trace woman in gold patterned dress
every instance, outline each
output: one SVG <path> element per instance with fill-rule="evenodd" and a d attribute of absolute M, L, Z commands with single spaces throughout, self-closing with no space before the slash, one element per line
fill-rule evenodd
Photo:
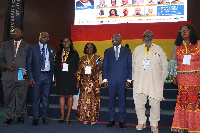
<path fill-rule="evenodd" d="M 79 64 L 77 74 L 77 87 L 80 87 L 80 91 L 78 103 L 77 110 L 76 118 L 84 124 L 87 124 L 89 120 L 90 122 L 91 120 L 91 125 L 94 125 L 99 117 L 100 105 L 100 90 L 99 77 L 98 75 L 102 68 L 102 60 L 100 56 L 94 54 L 97 52 L 96 46 L 92 43 L 88 43 L 85 45 L 84 52 L 87 55 L 82 56 L 80 61 Z"/>
<path fill-rule="evenodd" d="M 170 71 L 172 82 L 174 85 L 178 85 L 178 92 L 176 105 L 174 115 L 173 121 L 171 129 L 174 132 L 184 133 L 187 132 L 192 132 L 199 133 L 200 131 L 200 106 L 199 102 L 200 82 L 200 46 L 198 40 L 198 34 L 194 26 L 190 24 L 186 24 L 181 27 L 179 31 L 175 42 L 175 46 L 172 51 L 172 60 L 170 60 L 169 66 L 171 66 L 171 71 Z M 175 79 L 176 72 L 173 72 L 174 68 L 178 68 L 177 71 L 177 75 Z"/>

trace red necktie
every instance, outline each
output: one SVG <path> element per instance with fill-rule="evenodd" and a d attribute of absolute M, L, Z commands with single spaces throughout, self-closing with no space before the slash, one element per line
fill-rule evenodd
<path fill-rule="evenodd" d="M 15 41 L 14 46 L 14 59 L 16 57 L 17 51 L 17 41 Z"/>

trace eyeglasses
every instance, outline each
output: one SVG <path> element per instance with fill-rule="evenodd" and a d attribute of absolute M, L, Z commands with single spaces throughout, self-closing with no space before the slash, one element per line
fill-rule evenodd
<path fill-rule="evenodd" d="M 187 28 L 179 30 L 180 33 L 181 31 L 181 33 L 185 31 L 188 31 L 190 29 Z"/>
<path fill-rule="evenodd" d="M 149 37 L 150 38 L 154 36 L 152 35 L 143 35 L 143 38 Z"/>

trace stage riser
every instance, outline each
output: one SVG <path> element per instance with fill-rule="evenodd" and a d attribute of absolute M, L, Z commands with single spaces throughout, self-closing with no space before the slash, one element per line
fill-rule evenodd
<path fill-rule="evenodd" d="M 160 126 L 165 126 L 170 127 L 172 122 L 174 109 L 175 109 L 177 93 L 177 87 L 172 85 L 171 83 L 165 83 L 164 96 L 165 100 L 163 101 L 161 101 L 161 106 L 160 104 L 161 110 L 161 119 L 159 123 Z M 133 88 L 128 88 L 126 92 L 126 123 L 129 124 L 137 124 L 137 118 L 135 112 L 135 107 L 133 99 Z M 100 116 L 98 120 L 99 121 L 103 122 L 107 122 L 109 120 L 108 117 L 108 89 L 102 86 L 101 88 L 100 97 L 100 107 L 101 105 L 100 112 Z M 56 87 L 52 86 L 49 103 L 50 102 L 49 114 L 49 118 L 59 119 L 60 117 L 59 97 L 59 96 L 55 94 L 56 90 Z M 27 111 L 27 115 L 31 117 L 32 117 L 32 90 L 30 87 L 28 94 L 27 105 L 28 103 Z M 76 110 L 72 110 L 71 119 L 72 120 L 76 120 Z M 147 100 L 146 109 L 146 115 L 148 118 L 150 107 L 148 102 Z M 116 123 L 118 119 L 118 98 L 116 101 Z M 66 106 L 66 112 L 67 110 L 67 104 Z M 149 125 L 149 122 L 147 122 L 147 125 Z M 67 96 L 66 99 L 67 101 Z"/>

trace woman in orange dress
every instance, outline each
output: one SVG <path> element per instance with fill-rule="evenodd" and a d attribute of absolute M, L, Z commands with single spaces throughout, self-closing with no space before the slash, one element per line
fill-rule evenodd
<path fill-rule="evenodd" d="M 182 25 L 179 31 L 175 42 L 175 46 L 172 51 L 172 59 L 169 64 L 169 66 L 173 66 L 170 71 L 171 75 L 172 82 L 174 85 L 178 85 L 178 92 L 176 105 L 174 115 L 173 121 L 171 129 L 174 132 L 178 132 L 182 133 L 187 132 L 200 132 L 200 107 L 199 103 L 200 81 L 200 46 L 198 40 L 198 34 L 194 26 L 190 24 Z M 172 72 L 176 70 L 173 68 L 177 68 L 177 75 L 176 77 L 176 72 Z M 174 66 L 176 66 L 177 63 L 177 67 Z"/>
<path fill-rule="evenodd" d="M 95 54 L 97 51 L 96 46 L 92 43 L 88 43 L 85 45 L 84 52 L 87 55 L 82 56 L 78 66 L 77 77 L 77 87 L 80 87 L 80 91 L 78 103 L 77 110 L 76 118 L 84 124 L 87 124 L 89 120 L 90 122 L 91 120 L 91 125 L 94 125 L 99 117 L 100 105 L 100 92 L 99 73 L 102 68 L 102 61 L 101 57 Z"/>

